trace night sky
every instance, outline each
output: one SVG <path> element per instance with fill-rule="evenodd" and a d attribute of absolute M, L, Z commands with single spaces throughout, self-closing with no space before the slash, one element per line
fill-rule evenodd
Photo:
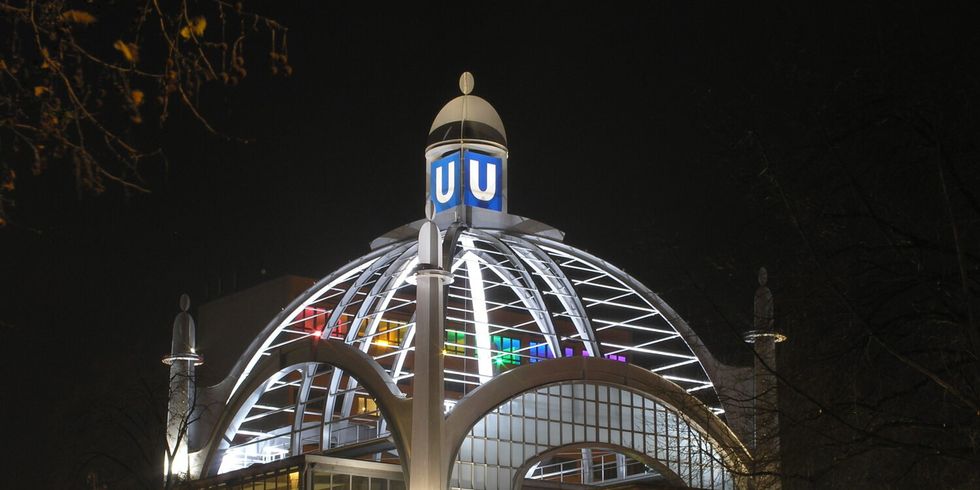
<path fill-rule="evenodd" d="M 288 273 L 318 279 L 364 253 L 373 238 L 422 216 L 424 195 L 424 146 L 430 123 L 442 105 L 458 95 L 457 80 L 463 70 L 474 73 L 476 93 L 498 110 L 509 135 L 509 212 L 548 223 L 566 233 L 565 242 L 593 253 L 626 270 L 663 297 L 692 325 L 712 351 L 727 362 L 749 364 L 752 353 L 737 336 L 750 322 L 757 267 L 769 267 L 777 314 L 793 340 L 784 346 L 789 370 L 822 340 L 812 302 L 833 295 L 820 292 L 813 262 L 788 210 L 820 203 L 846 172 L 828 166 L 825 153 L 808 152 L 824 132 L 839 143 L 860 182 L 896 177 L 898 184 L 868 192 L 889 211 L 899 212 L 908 189 L 935 177 L 918 167 L 892 173 L 860 166 L 903 155 L 901 130 L 846 138 L 893 108 L 932 104 L 927 112 L 946 123 L 959 155 L 976 156 L 976 115 L 978 37 L 975 7 L 940 9 L 929 2 L 849 2 L 847 6 L 670 2 L 583 8 L 570 2 L 390 7 L 305 1 L 283 3 L 264 11 L 289 27 L 290 77 L 270 76 L 258 39 L 249 75 L 238 87 L 207 89 L 201 102 L 215 128 L 248 144 L 212 136 L 185 114 L 177 112 L 161 136 L 168 163 L 146 169 L 151 194 L 128 194 L 114 187 L 101 196 L 78 195 L 64 170 L 21 179 L 10 225 L 0 231 L 0 304 L 6 384 L 1 402 L 14 489 L 39 480 L 43 487 L 80 485 L 89 466 L 112 467 L 93 453 L 118 451 L 121 444 L 102 450 L 93 438 L 113 439 L 113 420 L 165 399 L 146 401 L 145 384 L 161 387 L 168 375 L 159 358 L 167 352 L 178 295 L 187 291 L 195 305 L 223 295 Z M 849 488 L 851 475 L 828 462 L 848 451 L 825 447 L 823 456 L 793 460 L 796 486 Z M 948 241 L 928 208 L 915 207 L 922 215 L 903 214 L 911 227 L 926 226 Z M 959 165 L 966 190 L 978 182 L 975 159 Z M 827 217 L 835 211 L 825 205 L 807 216 Z M 818 255 L 834 256 L 817 244 Z"/>

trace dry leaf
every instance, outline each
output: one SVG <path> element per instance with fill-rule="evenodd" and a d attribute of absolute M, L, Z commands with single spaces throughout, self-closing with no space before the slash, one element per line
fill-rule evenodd
<path fill-rule="evenodd" d="M 34 89 L 34 95 L 38 97 L 46 93 L 49 93 L 50 91 L 47 87 L 43 86 L 35 86 Z"/>
<path fill-rule="evenodd" d="M 131 92 L 131 99 L 134 105 L 138 107 L 143 103 L 144 99 L 144 93 L 140 90 L 136 89 Z"/>
<path fill-rule="evenodd" d="M 118 39 L 112 46 L 121 53 L 127 61 L 134 62 L 138 61 L 138 48 L 135 44 L 131 43 L 126 43 Z"/>
<path fill-rule="evenodd" d="M 87 12 L 79 10 L 69 10 L 62 13 L 62 19 L 66 21 L 86 25 L 96 22 L 97 20 L 93 15 Z"/>
<path fill-rule="evenodd" d="M 207 24 L 206 17 L 200 16 L 193 19 L 192 24 L 192 31 L 196 37 L 200 37 L 204 34 Z"/>
<path fill-rule="evenodd" d="M 49 57 L 47 48 L 42 48 L 41 51 L 43 61 L 41 65 L 41 69 L 46 69 L 50 67 L 49 63 L 48 62 Z"/>
<path fill-rule="evenodd" d="M 15 185 L 16 173 L 12 170 L 8 170 L 6 178 L 0 186 L 0 189 L 7 191 L 15 191 Z"/>
<path fill-rule="evenodd" d="M 183 27 L 180 31 L 180 36 L 185 39 L 189 39 L 193 32 L 194 37 L 198 38 L 204 35 L 207 24 L 205 17 L 199 16 L 191 20 L 191 24 Z"/>

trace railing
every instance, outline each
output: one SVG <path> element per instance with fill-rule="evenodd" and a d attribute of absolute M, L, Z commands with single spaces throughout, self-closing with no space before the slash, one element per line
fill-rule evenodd
<path fill-rule="evenodd" d="M 336 418 L 327 423 L 330 435 L 329 448 L 341 447 L 369 440 L 381 438 L 391 434 L 383 422 L 379 409 L 342 418 Z"/>
<path fill-rule="evenodd" d="M 319 441 L 324 427 L 318 423 L 306 422 L 300 430 L 294 431 L 289 427 L 282 427 L 273 431 L 248 433 L 254 437 L 249 441 L 229 448 L 225 454 L 220 473 L 246 467 L 256 463 L 266 463 L 290 456 L 291 439 L 294 434 L 299 434 L 301 447 L 310 448 L 300 452 L 319 451 Z M 326 424 L 331 432 L 328 448 L 342 447 L 388 436 L 391 432 L 385 427 L 379 409 L 342 418 L 334 418 Z M 244 430 L 239 434 L 246 434 Z"/>
<path fill-rule="evenodd" d="M 655 474 L 655 471 L 647 467 L 641 462 L 627 458 L 625 462 L 625 477 L 621 477 L 616 460 L 617 454 L 604 454 L 596 457 L 600 460 L 596 462 L 594 457 L 591 467 L 591 475 L 587 475 L 588 471 L 581 459 L 557 462 L 545 465 L 536 464 L 529 472 L 525 478 L 529 479 L 565 483 L 583 483 L 600 484 L 616 482 L 644 477 Z"/>

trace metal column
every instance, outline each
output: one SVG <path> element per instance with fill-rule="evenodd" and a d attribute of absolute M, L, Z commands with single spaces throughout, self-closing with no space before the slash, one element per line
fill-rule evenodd
<path fill-rule="evenodd" d="M 412 408 L 411 448 L 409 470 L 409 490 L 427 490 L 446 489 L 448 485 L 448 471 L 447 452 L 444 448 L 445 443 L 443 348 L 445 320 L 445 288 L 452 276 L 442 268 L 440 232 L 432 220 L 433 211 L 431 201 L 426 208 L 427 220 L 422 226 L 419 233 L 419 266 L 416 274 L 417 290 L 414 378 Z"/>

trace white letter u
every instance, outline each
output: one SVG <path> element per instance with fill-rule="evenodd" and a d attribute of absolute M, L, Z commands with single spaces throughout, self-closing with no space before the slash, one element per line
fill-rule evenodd
<path fill-rule="evenodd" d="M 443 194 L 443 166 L 440 166 L 435 169 L 435 183 L 436 187 L 435 192 L 437 202 L 441 204 L 445 204 L 453 197 L 455 190 L 455 183 L 456 179 L 455 174 L 455 161 L 450 161 L 448 164 L 448 190 Z"/>
<path fill-rule="evenodd" d="M 471 158 L 470 162 L 469 177 L 470 175 L 469 183 L 472 194 L 478 199 L 482 201 L 488 201 L 492 200 L 496 192 L 496 181 L 495 164 L 491 163 L 487 163 L 486 174 L 487 172 L 487 182 L 486 189 L 480 189 L 479 182 L 479 162 Z"/>

